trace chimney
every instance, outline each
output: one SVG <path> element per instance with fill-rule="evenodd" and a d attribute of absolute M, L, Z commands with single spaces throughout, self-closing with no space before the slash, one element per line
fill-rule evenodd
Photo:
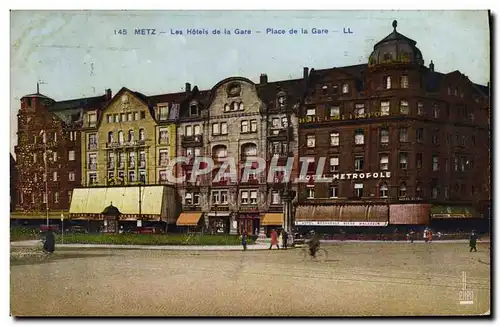
<path fill-rule="evenodd" d="M 188 82 L 186 82 L 185 87 L 186 94 L 189 95 L 191 91 L 191 84 Z"/>
<path fill-rule="evenodd" d="M 263 73 L 260 76 L 260 84 L 267 84 L 268 80 L 268 78 L 267 74 Z"/>
<path fill-rule="evenodd" d="M 110 100 L 112 97 L 112 93 L 111 89 L 106 89 L 105 92 L 106 100 Z"/>
<path fill-rule="evenodd" d="M 303 76 L 304 80 L 307 80 L 309 73 L 309 69 L 308 67 L 304 67 L 303 70 Z"/>
<path fill-rule="evenodd" d="M 434 65 L 432 59 L 431 62 L 429 66 L 430 71 L 434 72 Z"/>

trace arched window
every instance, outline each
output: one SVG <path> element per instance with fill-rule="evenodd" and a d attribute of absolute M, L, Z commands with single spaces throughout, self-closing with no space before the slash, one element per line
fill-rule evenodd
<path fill-rule="evenodd" d="M 241 102 L 239 105 L 239 110 L 242 111 L 244 110 L 244 104 Z"/>
<path fill-rule="evenodd" d="M 217 145 L 212 148 L 213 159 L 222 159 L 227 157 L 227 147 L 223 145 Z"/>
<path fill-rule="evenodd" d="M 234 102 L 231 103 L 231 108 L 233 111 L 237 111 L 238 109 L 238 103 Z"/>
<path fill-rule="evenodd" d="M 134 140 L 134 132 L 133 130 L 129 130 L 128 133 L 128 140 L 129 142 L 133 142 Z"/>
<path fill-rule="evenodd" d="M 406 183 L 402 182 L 399 188 L 399 197 L 406 197 L 407 195 L 407 188 Z"/>
<path fill-rule="evenodd" d="M 123 131 L 120 130 L 118 133 L 118 140 L 120 144 L 123 144 L 124 142 L 124 136 Z"/>
<path fill-rule="evenodd" d="M 386 183 L 382 183 L 380 186 L 380 197 L 383 198 L 387 198 L 388 196 L 388 187 Z"/>
<path fill-rule="evenodd" d="M 114 138 L 113 133 L 111 130 L 109 133 L 108 131 L 108 143 L 110 143 L 114 142 Z"/>
<path fill-rule="evenodd" d="M 241 147 L 242 159 L 248 158 L 249 157 L 253 157 L 257 155 L 257 146 L 253 143 L 246 143 L 248 144 L 243 144 Z"/>
<path fill-rule="evenodd" d="M 359 129 L 355 131 L 354 140 L 355 144 L 358 145 L 364 144 L 364 133 L 362 129 Z"/>
<path fill-rule="evenodd" d="M 230 111 L 230 107 L 229 104 L 225 104 L 224 107 L 224 112 L 226 112 Z"/>
<path fill-rule="evenodd" d="M 145 141 L 145 130 L 141 128 L 139 131 L 139 140 L 141 141 Z"/>

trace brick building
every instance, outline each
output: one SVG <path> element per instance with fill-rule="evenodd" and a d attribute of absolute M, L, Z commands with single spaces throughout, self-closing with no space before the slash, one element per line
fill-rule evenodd
<path fill-rule="evenodd" d="M 16 166 L 18 173 L 18 179 L 16 184 L 17 198 L 14 212 L 11 216 L 16 219 L 45 219 L 46 215 L 47 203 L 50 218 L 60 218 L 60 213 L 67 213 L 70 204 L 73 189 L 81 185 L 81 164 L 80 157 L 81 151 L 80 136 L 84 113 L 88 110 L 100 110 L 111 97 L 111 91 L 107 90 L 105 95 L 93 97 L 62 101 L 58 102 L 38 92 L 21 97 L 21 106 L 17 116 L 18 120 L 17 145 L 15 146 Z M 44 161 L 45 153 L 47 153 L 47 172 Z M 44 191 L 48 188 L 48 194 Z"/>
<path fill-rule="evenodd" d="M 485 203 L 490 202 L 489 169 L 489 88 L 475 84 L 458 71 L 445 74 L 437 72 L 432 62 L 425 67 L 423 57 L 415 42 L 396 31 L 397 23 L 393 22 L 394 31 L 376 44 L 367 64 L 311 71 L 308 81 L 306 100 L 299 114 L 299 131 L 300 155 L 311 157 L 308 173 L 332 178 L 331 182 L 315 182 L 312 177 L 299 187 L 299 201 L 296 211 L 296 225 L 309 225 L 342 226 L 432 225 L 440 227 L 475 225 L 478 218 L 485 217 Z M 318 159 L 326 156 L 326 163 L 322 171 Z"/>

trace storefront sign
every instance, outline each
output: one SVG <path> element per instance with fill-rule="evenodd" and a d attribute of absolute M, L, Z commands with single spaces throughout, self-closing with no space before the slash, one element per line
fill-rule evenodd
<path fill-rule="evenodd" d="M 376 226 L 380 227 L 389 225 L 387 221 L 383 222 L 367 222 L 369 221 L 364 222 L 344 221 L 295 221 L 295 225 L 312 226 Z"/>
<path fill-rule="evenodd" d="M 299 124 L 312 123 L 318 123 L 332 121 L 337 121 L 354 120 L 361 119 L 378 118 L 382 116 L 388 116 L 389 114 L 382 115 L 381 112 L 371 112 L 363 114 L 351 114 L 332 116 L 321 117 L 313 116 L 307 116 L 303 118 L 299 118 Z"/>
<path fill-rule="evenodd" d="M 391 178 L 391 172 L 385 171 L 380 172 L 375 172 L 371 173 L 371 172 L 364 173 L 360 172 L 352 173 L 345 173 L 333 174 L 332 177 L 328 177 L 316 175 L 310 175 L 300 176 L 298 180 L 304 181 L 308 181 L 312 180 L 317 181 L 324 181 L 326 182 L 330 180 L 349 180 L 378 179 Z"/>
<path fill-rule="evenodd" d="M 419 197 L 399 197 L 399 200 L 402 201 L 420 201 L 424 199 L 420 197 Z"/>

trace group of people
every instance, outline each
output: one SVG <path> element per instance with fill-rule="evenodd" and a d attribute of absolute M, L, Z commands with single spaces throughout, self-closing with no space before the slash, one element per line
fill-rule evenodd
<path fill-rule="evenodd" d="M 281 248 L 286 250 L 288 246 L 288 234 L 284 229 L 278 234 L 278 233 L 274 228 L 271 232 L 271 243 L 269 249 L 270 250 L 274 246 L 275 246 L 279 249 Z"/>

